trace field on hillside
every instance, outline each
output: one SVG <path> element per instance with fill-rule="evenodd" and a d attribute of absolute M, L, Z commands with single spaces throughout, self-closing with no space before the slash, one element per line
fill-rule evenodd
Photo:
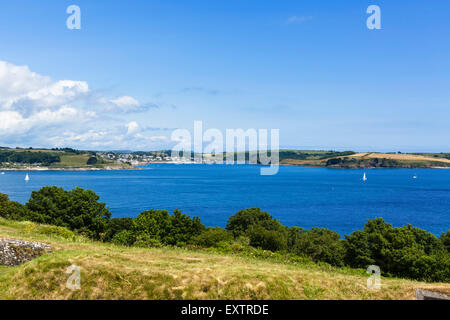
<path fill-rule="evenodd" d="M 369 290 L 366 285 L 368 276 L 364 270 L 341 269 L 328 266 L 309 263 L 296 263 L 268 258 L 258 258 L 236 255 L 222 255 L 214 252 L 189 250 L 176 248 L 161 248 L 147 249 L 118 247 L 113 245 L 93 242 L 77 236 L 70 239 L 48 235 L 48 229 L 37 227 L 30 227 L 31 223 L 17 222 L 0 219 L 0 238 L 40 241 L 50 244 L 54 251 L 39 258 L 17 267 L 0 267 L 0 299 L 414 299 L 416 289 L 430 289 L 446 293 L 450 292 L 450 284 L 428 284 L 409 280 L 382 278 L 382 290 Z M 64 272 L 70 265 L 78 265 L 81 270 L 81 289 L 73 291 L 65 287 L 69 275 Z"/>
<path fill-rule="evenodd" d="M 63 167 L 79 167 L 86 166 L 89 156 L 85 155 L 61 155 L 61 162 L 54 165 L 54 166 Z"/>
<path fill-rule="evenodd" d="M 40 158 L 36 159 L 29 157 L 25 160 L 11 160 L 7 159 L 2 162 L 0 158 L 0 167 L 6 170 L 11 169 L 23 170 L 32 167 L 36 168 L 41 167 L 53 169 L 106 169 L 128 169 L 133 167 L 131 165 L 124 163 L 117 164 L 112 160 L 104 159 L 97 156 L 97 163 L 90 165 L 87 164 L 88 160 L 93 156 L 93 153 L 88 151 L 66 151 L 42 149 L 11 149 L 1 148 L 0 152 L 6 152 L 9 154 L 36 154 Z M 42 154 L 49 154 L 57 158 L 46 162 Z"/>
<path fill-rule="evenodd" d="M 280 163 L 286 165 L 315 166 L 320 166 L 340 168 L 373 168 L 377 167 L 392 168 L 427 168 L 450 167 L 450 159 L 445 158 L 445 154 L 414 154 L 392 153 L 378 153 L 374 152 L 358 153 L 347 155 L 341 155 L 337 154 L 333 157 L 321 157 L 314 154 L 310 155 L 303 159 L 296 157 L 290 157 L 291 152 L 280 151 Z"/>

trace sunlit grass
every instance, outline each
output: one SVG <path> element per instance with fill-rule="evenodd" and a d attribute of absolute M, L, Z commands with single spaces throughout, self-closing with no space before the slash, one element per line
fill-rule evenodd
<path fill-rule="evenodd" d="M 96 243 L 80 237 L 72 239 L 41 234 L 39 230 L 47 230 L 41 226 L 30 228 L 23 222 L 13 222 L 0 219 L 0 238 L 10 238 L 39 241 L 51 244 L 54 251 L 18 267 L 0 267 L 0 299 L 7 299 L 413 299 L 416 288 L 436 288 L 442 291 L 450 290 L 450 284 L 427 284 L 407 280 L 382 278 L 382 290 L 369 290 L 366 285 L 367 276 L 362 270 L 340 269 L 327 266 L 319 266 L 309 263 L 297 264 L 203 251 L 178 248 L 163 248 L 147 249 L 118 247 L 110 244 Z M 81 290 L 73 291 L 65 287 L 69 275 L 64 272 L 73 264 L 81 268 Z"/>

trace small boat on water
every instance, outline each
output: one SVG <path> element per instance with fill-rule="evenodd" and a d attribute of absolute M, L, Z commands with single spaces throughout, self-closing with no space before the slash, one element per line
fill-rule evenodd
<path fill-rule="evenodd" d="M 5 172 L 1 172 L 1 175 L 5 175 Z"/>
<path fill-rule="evenodd" d="M 363 181 L 367 181 L 367 177 L 365 172 L 362 179 Z"/>
<path fill-rule="evenodd" d="M 25 181 L 29 181 L 30 179 L 29 175 L 27 174 L 26 173 Z"/>
<path fill-rule="evenodd" d="M 413 179 L 417 179 L 417 175 L 415 175 L 414 174 Z"/>

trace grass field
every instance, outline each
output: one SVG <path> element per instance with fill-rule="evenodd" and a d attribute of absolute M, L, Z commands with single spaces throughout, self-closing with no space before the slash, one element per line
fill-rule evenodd
<path fill-rule="evenodd" d="M 430 156 L 414 154 L 401 154 L 381 153 L 359 153 L 351 156 L 349 157 L 353 157 L 358 158 L 358 157 L 365 158 L 381 158 L 397 160 L 402 161 L 438 161 L 444 163 L 449 163 L 450 165 L 450 160 L 448 159 L 442 158 L 438 158 Z"/>
<path fill-rule="evenodd" d="M 337 159 L 342 159 L 344 163 L 333 166 L 336 167 L 355 167 L 353 168 L 362 167 L 373 167 L 373 160 L 378 160 L 379 164 L 386 160 L 390 160 L 384 167 L 401 168 L 423 168 L 450 167 L 450 159 L 448 159 L 439 154 L 408 154 L 367 152 L 365 153 L 358 153 L 350 155 L 340 156 L 334 157 Z M 330 158 L 320 159 L 320 153 L 319 156 L 309 156 L 304 160 L 286 158 L 282 159 L 280 163 L 286 165 L 315 166 L 327 166 L 327 162 Z M 282 154 L 287 151 L 280 151 L 280 154 Z"/>
<path fill-rule="evenodd" d="M 222 255 L 217 253 L 176 248 L 158 248 L 153 249 L 125 248 L 107 244 L 92 242 L 80 237 L 73 237 L 69 239 L 41 234 L 40 227 L 30 228 L 28 223 L 7 221 L 0 218 L 0 238 L 4 238 L 40 241 L 52 245 L 54 251 L 18 267 L 0 267 L 0 299 L 414 299 L 416 289 L 430 289 L 446 293 L 450 291 L 450 284 L 431 284 L 399 279 L 382 278 L 382 290 L 369 290 L 366 284 L 368 275 L 363 270 L 339 269 L 324 265 L 320 266 L 310 263 L 298 263 L 233 255 Z M 81 268 L 81 289 L 73 291 L 65 287 L 69 275 L 64 272 L 73 264 Z"/>
<path fill-rule="evenodd" d="M 87 162 L 89 158 L 89 156 L 85 155 L 61 155 L 61 162 L 59 163 L 54 164 L 54 166 L 61 167 L 83 167 L 87 165 Z"/>

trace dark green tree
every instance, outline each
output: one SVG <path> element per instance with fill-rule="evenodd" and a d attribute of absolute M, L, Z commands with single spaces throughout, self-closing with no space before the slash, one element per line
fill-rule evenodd
<path fill-rule="evenodd" d="M 450 253 L 450 230 L 446 233 L 442 233 L 440 239 L 447 251 L 448 252 Z"/>
<path fill-rule="evenodd" d="M 312 258 L 312 260 L 317 262 L 320 261 L 328 263 L 335 266 L 344 266 L 345 251 L 344 242 L 338 233 L 324 228 L 314 228 L 311 230 L 304 230 L 300 231 L 296 240 L 291 250 L 299 256 L 306 255 Z"/>
<path fill-rule="evenodd" d="M 31 221 L 60 226 L 82 233 L 94 239 L 101 239 L 102 235 L 106 230 L 111 213 L 106 207 L 104 203 L 99 203 L 99 196 L 90 190 L 85 190 L 78 187 L 68 192 L 62 188 L 46 186 L 38 191 L 33 191 L 29 200 L 26 206 L 31 211 L 29 215 Z"/>
<path fill-rule="evenodd" d="M 93 165 L 97 164 L 98 160 L 97 158 L 93 156 L 94 157 L 90 157 L 87 161 L 87 165 Z"/>
<path fill-rule="evenodd" d="M 105 231 L 105 235 L 103 239 L 106 242 L 111 242 L 115 235 L 123 231 L 131 231 L 131 230 L 133 226 L 133 218 L 124 217 L 122 218 L 114 218 L 110 219 L 108 223 Z"/>
<path fill-rule="evenodd" d="M 265 250 L 269 250 L 274 252 L 277 251 L 282 251 L 287 249 L 287 238 L 285 234 L 279 231 L 273 230 L 268 230 L 262 226 L 256 224 L 251 226 L 247 233 L 249 237 L 250 241 L 250 245 L 256 248 L 260 248 Z"/>
<path fill-rule="evenodd" d="M 245 234 L 250 227 L 257 225 L 262 227 L 267 230 L 272 230 L 272 231 L 284 229 L 280 222 L 272 217 L 269 213 L 263 211 L 259 208 L 254 207 L 254 208 L 245 209 L 238 212 L 234 215 L 229 218 L 226 228 L 227 230 L 232 232 L 235 237 L 237 237 Z"/>
<path fill-rule="evenodd" d="M 28 212 L 25 206 L 17 202 L 9 200 L 9 196 L 5 194 L 0 194 L 0 217 L 7 219 L 14 220 L 26 220 L 28 213 Z"/>

